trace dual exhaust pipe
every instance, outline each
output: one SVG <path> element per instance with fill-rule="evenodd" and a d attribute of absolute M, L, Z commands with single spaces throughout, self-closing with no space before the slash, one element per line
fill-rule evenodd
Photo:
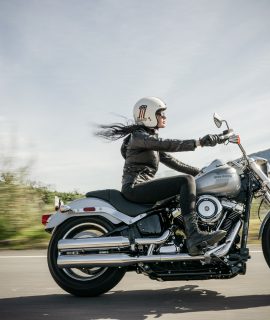
<path fill-rule="evenodd" d="M 162 262 L 177 261 L 181 261 L 200 260 L 204 259 L 204 256 L 191 256 L 187 254 L 167 254 L 139 256 L 131 256 L 127 254 L 121 253 L 123 254 L 108 254 L 84 255 L 67 255 L 59 256 L 57 261 L 58 267 L 63 268 L 94 267 L 115 266 L 125 266 L 132 265 L 140 263 Z"/>
<path fill-rule="evenodd" d="M 200 260 L 209 263 L 212 257 L 223 257 L 228 253 L 233 243 L 233 242 L 241 227 L 241 221 L 238 221 L 230 232 L 227 237 L 226 242 L 208 251 L 204 255 L 194 256 L 183 253 L 161 254 L 156 255 L 150 254 L 148 255 L 134 256 L 124 253 L 110 253 L 106 254 L 102 253 L 94 254 L 63 254 L 58 256 L 57 263 L 59 268 L 67 268 L 100 267 L 110 266 L 112 267 L 134 265 L 141 263 L 154 263 L 174 261 L 189 261 Z M 121 237 L 106 237 L 77 239 L 63 239 L 58 242 L 58 249 L 60 253 L 82 251 L 95 251 L 99 250 L 131 248 L 131 244 L 128 238 L 119 236 Z M 139 238 L 135 239 L 135 244 L 140 245 L 160 245 L 166 242 L 171 234 L 168 229 L 160 238 Z"/>
<path fill-rule="evenodd" d="M 120 236 L 115 237 L 106 237 L 75 239 L 63 239 L 58 242 L 58 249 L 60 252 L 82 250 L 92 251 L 99 250 L 116 249 L 130 248 L 131 246 L 130 240 L 126 237 Z M 159 245 L 165 242 L 169 237 L 171 233 L 169 230 L 166 230 L 162 236 L 158 238 L 138 238 L 134 240 L 136 245 L 148 245 L 152 244 Z"/>

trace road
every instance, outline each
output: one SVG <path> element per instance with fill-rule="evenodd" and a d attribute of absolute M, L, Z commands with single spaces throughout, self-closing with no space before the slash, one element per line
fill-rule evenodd
<path fill-rule="evenodd" d="M 124 278 L 111 292 L 95 298 L 76 298 L 62 291 L 55 283 L 51 277 L 47 268 L 46 257 L 46 251 L 42 250 L 14 251 L 0 251 L 0 319 L 37 320 L 41 319 L 78 320 L 116 319 L 120 320 L 135 319 L 139 320 L 150 319 L 197 319 L 204 320 L 243 319 L 270 320 L 270 270 L 264 260 L 260 247 L 250 246 L 252 259 L 248 263 L 247 274 L 228 280 L 215 280 L 180 282 L 161 282 L 153 281 L 144 276 L 133 273 L 126 274 Z"/>

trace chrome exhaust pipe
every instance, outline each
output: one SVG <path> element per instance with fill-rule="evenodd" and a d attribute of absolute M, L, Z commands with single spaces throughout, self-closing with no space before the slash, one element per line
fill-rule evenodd
<path fill-rule="evenodd" d="M 90 238 L 74 239 L 65 239 L 59 240 L 58 245 L 58 250 L 62 252 L 66 251 L 81 250 L 101 250 L 117 248 L 127 248 L 131 246 L 131 244 L 128 238 L 121 236 L 115 237 L 100 237 L 96 238 L 94 237 Z M 147 245 L 154 244 L 159 245 L 165 242 L 169 237 L 171 233 L 169 230 L 166 230 L 162 236 L 158 238 L 139 238 L 135 239 L 135 244 L 140 245 Z"/>
<path fill-rule="evenodd" d="M 187 254 L 173 254 L 175 255 L 168 254 L 144 256 L 133 257 L 123 253 L 124 254 L 105 254 L 83 255 L 63 255 L 58 257 L 57 262 L 58 267 L 63 268 L 73 268 L 94 267 L 109 266 L 113 267 L 122 266 L 126 266 L 141 263 L 159 262 L 178 261 L 205 260 L 205 258 L 203 255 L 197 256 L 191 256 Z"/>
<path fill-rule="evenodd" d="M 130 242 L 128 238 L 120 236 L 116 237 L 100 237 L 96 238 L 92 237 L 92 238 L 71 239 L 67 239 L 59 240 L 58 245 L 58 250 L 61 251 L 85 250 L 83 249 L 91 250 L 98 250 L 96 249 L 102 250 L 114 248 L 123 248 L 130 247 Z"/>
<path fill-rule="evenodd" d="M 131 256 L 125 253 L 119 254 L 104 254 L 82 255 L 58 255 L 57 264 L 59 268 L 72 268 L 95 267 L 101 267 L 110 266 L 112 267 L 132 265 L 140 263 L 156 263 L 174 261 L 189 261 L 200 260 L 206 263 L 210 263 L 212 257 L 223 257 L 228 253 L 242 225 L 241 221 L 238 221 L 228 236 L 225 243 L 213 249 L 206 252 L 205 255 L 193 256 L 186 254 L 163 254 L 157 255 Z M 130 246 L 130 243 L 126 237 L 108 237 L 106 238 L 71 239 L 59 241 L 60 247 L 63 251 L 67 250 L 81 249 L 83 243 L 85 248 L 92 249 L 114 248 L 115 245 L 119 246 L 119 242 L 123 245 Z M 145 242 L 142 244 L 154 244 L 153 241 L 159 244 L 167 240 L 170 234 L 168 230 L 159 238 L 153 238 L 143 239 L 143 241 L 147 240 L 152 242 Z M 135 241 L 138 245 L 142 239 L 136 239 Z M 95 247 L 98 243 L 102 246 Z M 75 242 L 71 249 L 71 243 Z M 95 240 L 90 243 L 89 240 Z M 103 239 L 107 239 L 105 243 Z M 80 241 L 77 246 L 78 239 Z M 68 243 L 64 242 L 68 240 Z"/>
<path fill-rule="evenodd" d="M 217 257 L 222 257 L 226 255 L 229 251 L 240 229 L 242 225 L 242 222 L 239 220 L 235 225 L 229 234 L 227 238 L 225 243 L 217 247 L 206 252 L 205 254 L 208 258 L 216 256 Z"/>
<path fill-rule="evenodd" d="M 171 235 L 171 231 L 167 230 L 166 230 L 162 236 L 158 238 L 139 238 L 135 239 L 135 243 L 139 245 L 150 245 L 152 244 L 159 245 L 163 243 L 168 240 L 169 236 Z"/>

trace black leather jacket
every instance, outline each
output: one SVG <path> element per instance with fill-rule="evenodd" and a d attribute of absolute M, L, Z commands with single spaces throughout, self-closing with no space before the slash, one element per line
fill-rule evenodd
<path fill-rule="evenodd" d="M 156 131 L 146 128 L 142 128 L 135 131 L 130 135 L 124 139 L 121 149 L 122 155 L 125 159 L 122 181 L 122 190 L 129 185 L 133 185 L 153 179 L 158 169 L 159 162 L 161 162 L 170 168 L 180 172 L 186 173 L 195 176 L 199 171 L 199 169 L 185 164 L 165 152 L 193 151 L 196 147 L 196 140 L 160 139 Z"/>

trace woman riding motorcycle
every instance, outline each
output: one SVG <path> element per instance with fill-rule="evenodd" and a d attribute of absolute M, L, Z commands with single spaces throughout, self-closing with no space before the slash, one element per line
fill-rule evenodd
<path fill-rule="evenodd" d="M 196 255 L 201 254 L 201 249 L 208 245 L 212 245 L 218 242 L 225 236 L 226 232 L 221 230 L 210 233 L 203 232 L 199 229 L 197 224 L 195 207 L 196 201 L 196 186 L 194 177 L 198 174 L 199 170 L 191 166 L 184 164 L 166 152 L 194 151 L 199 146 L 214 146 L 221 141 L 218 136 L 209 134 L 198 140 L 194 140 L 162 139 L 158 137 L 158 131 L 166 126 L 166 118 L 165 111 L 167 108 L 165 103 L 157 97 L 146 97 L 139 100 L 133 108 L 133 112 L 135 124 L 127 126 L 120 124 L 105 126 L 101 126 L 104 130 L 99 132 L 97 135 L 113 140 L 125 137 L 121 149 L 122 155 L 125 159 L 122 182 L 122 193 L 126 199 L 138 203 L 153 203 L 180 194 L 180 206 L 185 228 L 185 232 L 187 237 L 187 247 L 190 255 Z M 153 179 L 158 169 L 159 161 L 170 168 L 186 174 L 172 177 L 157 179 Z"/>

